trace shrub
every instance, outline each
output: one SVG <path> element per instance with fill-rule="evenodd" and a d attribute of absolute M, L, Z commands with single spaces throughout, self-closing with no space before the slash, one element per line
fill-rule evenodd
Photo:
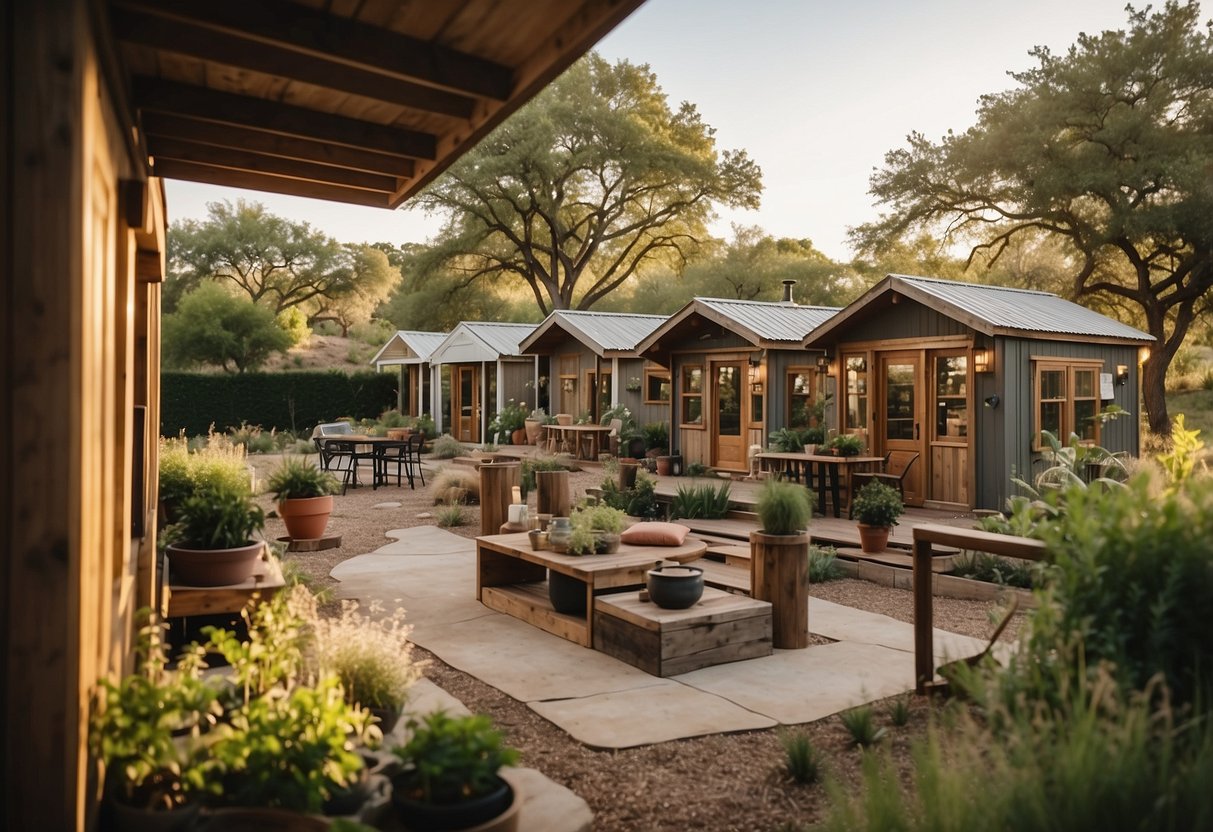
<path fill-rule="evenodd" d="M 270 477 L 267 484 L 267 490 L 273 492 L 276 500 L 312 498 L 335 494 L 341 486 L 333 475 L 318 468 L 309 461 L 286 456 Z"/>
<path fill-rule="evenodd" d="M 458 527 L 467 524 L 467 518 L 466 513 L 461 505 L 457 503 L 451 503 L 444 506 L 435 512 L 435 517 L 437 525 L 444 528 Z"/>
<path fill-rule="evenodd" d="M 356 601 L 343 601 L 340 616 L 318 618 L 314 623 L 314 657 L 321 672 L 333 672 L 341 682 L 347 703 L 364 707 L 398 711 L 407 701 L 410 686 L 421 676 L 422 666 L 412 660 L 411 628 L 404 623 L 404 609 L 397 607 L 392 616 L 386 616 L 378 601 L 369 608 L 369 614 L 364 614 Z"/>
<path fill-rule="evenodd" d="M 684 471 L 684 475 L 688 477 L 697 477 L 706 475 L 709 471 L 708 466 L 701 462 L 692 462 L 685 467 Z"/>
<path fill-rule="evenodd" d="M 474 471 L 458 466 L 451 466 L 440 470 L 432 482 L 435 505 L 446 503 L 479 503 L 479 475 Z"/>
<path fill-rule="evenodd" d="M 885 729 L 876 725 L 873 712 L 870 706 L 864 705 L 841 712 L 838 717 L 848 732 L 853 744 L 863 747 L 868 747 L 880 741 L 885 736 Z"/>
<path fill-rule="evenodd" d="M 641 433 L 644 439 L 646 451 L 666 451 L 669 447 L 669 431 L 665 422 L 652 422 L 644 425 L 641 429 Z"/>
<path fill-rule="evenodd" d="M 186 548 L 209 550 L 230 549 L 246 546 L 252 541 L 255 533 L 263 530 L 265 518 L 263 510 L 255 504 L 247 493 L 206 489 L 189 498 L 180 506 L 178 522 L 168 530 L 165 538 Z"/>
<path fill-rule="evenodd" d="M 620 490 L 616 481 L 610 478 L 604 480 L 601 485 L 603 502 L 612 507 L 624 511 L 627 515 L 652 520 L 662 516 L 661 507 L 655 496 L 655 482 L 642 471 L 638 471 L 634 487 L 624 490 Z"/>
<path fill-rule="evenodd" d="M 469 449 L 449 434 L 445 434 L 434 441 L 432 449 L 432 454 L 435 458 L 442 459 L 450 459 L 467 454 Z"/>
<path fill-rule="evenodd" d="M 730 483 L 723 483 L 718 486 L 712 485 L 679 486 L 671 507 L 670 515 L 672 519 L 684 518 L 693 519 L 719 519 L 725 517 L 729 509 L 729 499 L 731 488 Z"/>
<path fill-rule="evenodd" d="M 779 736 L 780 742 L 785 754 L 785 771 L 797 784 L 811 784 L 819 779 L 822 766 L 822 755 L 814 746 L 808 734 L 803 731 L 782 731 Z"/>
<path fill-rule="evenodd" d="M 966 551 L 954 559 L 952 567 L 948 574 L 1001 585 L 1029 589 L 1044 584 L 1044 574 L 1047 564 L 1042 561 L 1034 562 L 1003 558 L 987 553 Z"/>
<path fill-rule="evenodd" d="M 385 428 L 395 429 L 396 428 L 404 428 L 412 426 L 412 420 L 405 416 L 398 410 L 393 408 L 385 411 L 380 415 L 378 421 Z"/>
<path fill-rule="evenodd" d="M 864 450 L 864 442 L 862 437 L 856 434 L 840 434 L 827 444 L 830 449 L 835 450 L 842 456 L 857 456 Z"/>
<path fill-rule="evenodd" d="M 809 551 L 809 578 L 811 583 L 822 583 L 842 578 L 844 573 L 836 558 L 835 550 L 831 547 L 823 547 L 811 545 Z"/>
<path fill-rule="evenodd" d="M 897 489 L 875 480 L 862 487 L 854 497 L 853 512 L 858 523 L 876 527 L 890 527 L 897 524 L 897 519 L 905 511 Z"/>
<path fill-rule="evenodd" d="M 812 516 L 811 491 L 797 484 L 771 479 L 764 483 L 756 504 L 756 509 L 763 532 L 775 535 L 792 535 L 801 533 L 807 529 Z"/>

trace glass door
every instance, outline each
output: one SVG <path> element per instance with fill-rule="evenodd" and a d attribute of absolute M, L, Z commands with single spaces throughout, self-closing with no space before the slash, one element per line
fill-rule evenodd
<path fill-rule="evenodd" d="M 743 389 L 744 369 L 741 362 L 712 363 L 712 390 L 716 416 L 713 420 L 713 465 L 728 469 L 743 470 L 746 466 L 743 412 Z"/>
<path fill-rule="evenodd" d="M 479 442 L 479 434 L 476 369 L 474 366 L 460 366 L 457 373 L 458 379 L 455 388 L 457 398 L 455 410 L 457 414 L 458 426 L 457 438 L 461 441 L 468 442 Z"/>
<path fill-rule="evenodd" d="M 924 397 L 921 393 L 921 354 L 917 352 L 901 353 L 885 353 L 880 355 L 881 406 L 877 412 L 883 419 L 883 425 L 876 425 L 873 444 L 874 450 L 879 443 L 879 453 L 898 452 L 898 455 L 918 453 L 920 457 L 911 467 L 904 483 L 906 504 L 922 504 L 922 473 L 925 468 L 926 444 L 922 429 L 923 415 L 921 410 Z"/>

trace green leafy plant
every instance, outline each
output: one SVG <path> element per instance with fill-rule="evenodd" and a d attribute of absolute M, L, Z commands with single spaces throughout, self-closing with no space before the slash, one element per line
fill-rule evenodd
<path fill-rule="evenodd" d="M 790 453 L 803 451 L 804 443 L 801 432 L 794 428 L 788 427 L 783 427 L 770 432 L 768 439 L 769 443 L 777 452 Z"/>
<path fill-rule="evenodd" d="M 764 482 L 755 507 L 763 533 L 775 535 L 793 535 L 802 533 L 807 529 L 812 516 L 811 493 L 808 489 L 793 483 L 771 479 Z"/>
<path fill-rule="evenodd" d="M 1041 561 L 1032 562 L 1008 559 L 982 552 L 971 552 L 965 551 L 955 558 L 948 574 L 1001 585 L 1028 589 L 1043 585 L 1047 564 Z"/>
<path fill-rule="evenodd" d="M 1072 485 L 1086 486 L 1092 483 L 1112 487 L 1120 486 L 1127 477 L 1128 471 L 1125 460 L 1126 454 L 1113 453 L 1099 446 L 1084 443 L 1076 434 L 1070 434 L 1067 445 L 1063 446 L 1057 437 L 1048 431 L 1041 431 L 1042 440 L 1047 448 L 1043 457 L 1050 463 L 1046 469 L 1037 474 L 1032 485 L 1016 478 L 1011 480 L 1037 500 L 1045 491 L 1065 489 Z"/>
<path fill-rule="evenodd" d="M 896 489 L 879 481 L 874 480 L 862 487 L 854 497 L 853 510 L 854 516 L 858 523 L 869 526 L 886 528 L 897 524 L 897 519 L 903 514 L 904 510 L 900 495 Z"/>
<path fill-rule="evenodd" d="M 888 715 L 892 724 L 897 727 L 902 727 L 908 724 L 910 716 L 910 697 L 902 695 L 895 698 L 891 701 L 888 707 Z"/>
<path fill-rule="evenodd" d="M 640 429 L 644 439 L 646 451 L 656 451 L 665 452 L 669 447 L 669 430 L 667 424 L 663 422 L 655 422 L 646 424 Z"/>
<path fill-rule="evenodd" d="M 466 455 L 468 451 L 467 447 L 462 443 L 449 434 L 445 434 L 434 441 L 432 449 L 432 454 L 435 458 L 442 459 L 450 459 L 461 456 Z"/>
<path fill-rule="evenodd" d="M 412 660 L 411 628 L 405 624 L 405 611 L 398 606 L 391 615 L 386 615 L 381 603 L 375 601 L 365 614 L 357 601 L 342 601 L 340 616 L 319 616 L 313 624 L 313 656 L 320 670 L 335 674 L 342 686 L 347 703 L 369 708 L 398 711 L 407 701 L 410 687 L 421 675 L 422 666 Z"/>
<path fill-rule="evenodd" d="M 208 490 L 188 498 L 180 508 L 178 522 L 168 530 L 165 537 L 185 548 L 208 550 L 232 549 L 248 545 L 263 528 L 265 519 L 264 511 L 246 494 Z"/>
<path fill-rule="evenodd" d="M 868 747 L 880 741 L 886 733 L 884 727 L 877 726 L 871 706 L 863 705 L 841 712 L 838 717 L 848 732 L 853 744 L 863 747 Z"/>
<path fill-rule="evenodd" d="M 862 437 L 856 434 L 840 434 L 833 439 L 827 444 L 828 448 L 837 451 L 838 455 L 843 456 L 857 456 L 864 450 L 864 441 Z"/>
<path fill-rule="evenodd" d="M 440 805 L 457 803 L 485 795 L 495 790 L 499 783 L 498 772 L 502 766 L 513 765 L 518 759 L 517 751 L 505 745 L 502 737 L 486 715 L 450 716 L 442 711 L 436 711 L 419 720 L 414 718 L 407 723 L 412 738 L 404 745 L 393 751 L 406 768 L 392 780 L 394 788 L 408 798 L 420 802 Z"/>
<path fill-rule="evenodd" d="M 237 697 L 244 703 L 277 689 L 293 688 L 304 674 L 304 657 L 311 644 L 312 625 L 318 617 L 316 597 L 301 583 L 285 588 L 261 603 L 245 607 L 240 613 L 245 623 L 246 635 L 242 636 L 233 630 L 209 626 L 201 630 L 207 638 L 205 650 L 222 656 L 231 668 L 231 677 Z"/>
<path fill-rule="evenodd" d="M 620 510 L 631 516 L 652 520 L 662 516 L 662 510 L 655 493 L 656 483 L 642 471 L 638 471 L 634 486 L 624 490 L 619 489 L 617 482 L 612 478 L 605 479 L 601 485 L 603 503 Z"/>
<path fill-rule="evenodd" d="M 709 471 L 708 466 L 701 462 L 692 462 L 685 466 L 684 475 L 688 477 L 696 477 L 705 476 Z"/>
<path fill-rule="evenodd" d="M 1167 475 L 1169 492 L 1179 492 L 1197 469 L 1198 462 L 1204 443 L 1199 438 L 1200 430 L 1188 430 L 1185 426 L 1185 416 L 1181 413 L 1176 416 L 1172 424 L 1171 437 L 1171 452 L 1158 456 L 1158 461 Z"/>
<path fill-rule="evenodd" d="M 570 519 L 572 529 L 569 542 L 569 552 L 583 554 L 596 551 L 601 542 L 602 534 L 619 534 L 626 527 L 626 518 L 623 512 L 604 503 L 599 504 L 588 504 L 580 506 L 573 511 Z"/>
<path fill-rule="evenodd" d="M 385 411 L 380 415 L 378 421 L 382 427 L 390 429 L 412 427 L 412 421 L 398 410 L 393 408 Z"/>
<path fill-rule="evenodd" d="M 672 519 L 682 518 L 695 519 L 720 519 L 728 514 L 731 485 L 726 482 L 719 485 L 697 485 L 689 486 L 679 485 L 674 499 L 671 505 L 670 515 Z"/>
<path fill-rule="evenodd" d="M 785 770 L 795 783 L 802 784 L 810 784 L 818 781 L 822 770 L 823 756 L 816 748 L 807 732 L 787 730 L 779 733 L 779 739 L 785 755 Z"/>
<path fill-rule="evenodd" d="M 433 418 L 427 413 L 423 413 L 422 415 L 418 416 L 411 420 L 410 425 L 414 431 L 421 433 L 426 437 L 433 437 L 436 433 L 436 424 Z"/>
<path fill-rule="evenodd" d="M 320 469 L 309 460 L 290 457 L 285 457 L 280 464 L 272 473 L 267 483 L 267 490 L 273 492 L 276 500 L 312 498 L 335 494 L 340 490 L 340 485 L 333 475 Z"/>
<path fill-rule="evenodd" d="M 822 547 L 812 544 L 809 549 L 809 578 L 811 583 L 822 583 L 842 578 L 844 573 L 837 560 L 835 550 L 831 547 Z"/>

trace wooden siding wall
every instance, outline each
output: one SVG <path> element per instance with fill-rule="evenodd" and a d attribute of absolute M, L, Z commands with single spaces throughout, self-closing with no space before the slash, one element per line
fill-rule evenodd
<path fill-rule="evenodd" d="M 738 340 L 745 346 L 745 350 L 677 354 L 672 357 L 672 406 L 669 412 L 671 451 L 680 451 L 684 465 L 697 462 L 712 465 L 712 444 L 714 417 L 711 407 L 711 379 L 708 372 L 710 362 L 741 360 L 745 362 L 754 347 L 742 339 L 731 336 L 726 341 Z M 683 429 L 679 425 L 680 416 L 679 405 L 680 398 L 681 368 L 687 365 L 703 367 L 703 429 L 695 427 Z M 762 430 L 747 430 L 746 445 L 762 445 L 764 441 Z M 718 339 L 709 342 L 711 349 L 718 348 Z"/>
<path fill-rule="evenodd" d="M 0 713 L 4 728 L 4 829 L 83 830 L 94 822 L 95 770 L 86 748 L 91 691 L 98 677 L 130 669 L 133 609 L 151 599 L 155 510 L 144 511 L 145 537 L 132 539 L 134 405 L 148 406 L 148 424 L 158 424 L 159 288 L 135 280 L 147 257 L 128 221 L 145 214 L 147 190 L 123 184 L 136 176 L 126 149 L 130 128 L 117 113 L 92 26 L 92 5 L 82 0 L 5 3 L 0 60 L 0 149 L 3 153 L 0 228 L 4 266 L 3 337 L 0 341 L 7 404 L 0 410 L 0 491 L 6 554 L 0 567 L 0 652 L 5 676 Z M 155 505 L 157 447 L 154 430 L 145 432 L 141 496 Z"/>
<path fill-rule="evenodd" d="M 769 437 L 771 432 L 787 426 L 788 402 L 786 375 L 789 368 L 795 366 L 814 366 L 819 352 L 811 352 L 803 350 L 768 350 L 765 386 L 766 396 L 765 403 L 765 436 Z M 765 438 L 757 443 L 766 446 Z"/>
<path fill-rule="evenodd" d="M 536 368 L 535 361 L 533 359 L 521 360 L 502 361 L 502 367 L 501 376 L 498 380 L 503 401 L 508 402 L 511 398 L 525 406 L 528 413 L 535 408 L 536 395 L 534 388 L 528 388 L 526 384 L 534 382 Z"/>
<path fill-rule="evenodd" d="M 572 359 L 576 358 L 577 370 L 577 381 L 576 392 L 577 406 L 572 413 L 575 417 L 587 410 L 586 373 L 594 371 L 597 355 L 589 348 L 572 338 L 567 338 L 558 351 L 550 356 L 550 365 L 552 372 L 551 400 L 554 413 L 561 411 L 560 375 L 566 368 L 565 361 L 572 365 Z M 603 367 L 609 369 L 609 360 L 602 360 Z"/>
<path fill-rule="evenodd" d="M 622 358 L 618 360 L 619 372 L 619 399 L 631 412 L 638 426 L 642 426 L 649 423 L 668 421 L 670 413 L 668 404 L 647 404 L 644 400 L 644 369 L 647 362 L 643 359 L 635 358 Z M 626 390 L 627 380 L 632 377 L 639 378 L 642 384 L 641 390 L 634 392 Z"/>
<path fill-rule="evenodd" d="M 969 334 L 970 330 L 964 325 L 934 310 L 903 297 L 901 302 L 877 313 L 847 328 L 844 341 L 857 342 L 912 338 L 920 339 Z"/>
<path fill-rule="evenodd" d="M 1101 408 L 1113 403 L 1133 414 L 1102 425 L 1100 444 L 1110 450 L 1139 454 L 1139 392 L 1138 348 L 1134 346 L 1034 339 L 997 338 L 995 344 L 995 372 L 977 375 L 978 439 L 976 449 L 977 495 L 976 508 L 1004 509 L 1007 497 L 1016 492 L 1009 478 L 1016 476 L 1031 481 L 1034 461 L 1041 456 L 1031 450 L 1034 430 L 1032 356 L 1103 360 L 1101 372 L 1114 374 L 1118 363 L 1129 366 L 1128 384 L 1113 386 L 1114 400 L 1101 402 Z M 984 399 L 995 393 L 1000 396 L 1000 406 L 994 409 L 983 406 Z"/>

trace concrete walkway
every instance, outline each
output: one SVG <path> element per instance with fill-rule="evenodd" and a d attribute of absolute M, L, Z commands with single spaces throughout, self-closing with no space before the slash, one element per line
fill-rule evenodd
<path fill-rule="evenodd" d="M 491 611 L 475 600 L 475 542 L 434 527 L 417 527 L 388 533 L 396 539 L 373 553 L 353 558 L 334 567 L 331 575 L 341 582 L 337 596 L 404 606 L 413 629 L 413 641 L 460 669 L 516 698 L 587 745 L 596 748 L 623 748 L 694 736 L 814 721 L 859 704 L 913 689 L 913 626 L 888 617 L 810 598 L 810 629 L 837 642 L 800 650 L 776 650 L 772 656 L 710 667 L 662 680 L 597 651 L 575 645 L 511 617 Z M 936 629 L 934 639 L 938 662 L 980 652 L 984 642 Z"/>

